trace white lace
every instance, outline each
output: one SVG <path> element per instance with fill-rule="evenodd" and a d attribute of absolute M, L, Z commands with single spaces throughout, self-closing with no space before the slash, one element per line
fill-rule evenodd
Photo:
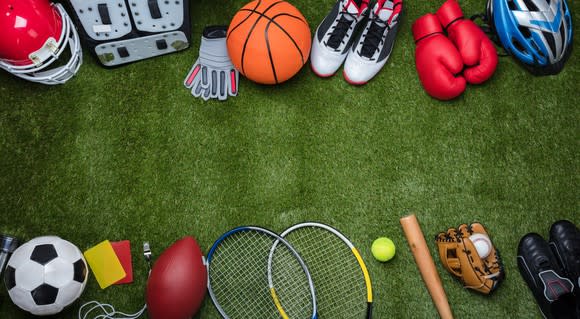
<path fill-rule="evenodd" d="M 78 315 L 78 319 L 135 319 L 140 317 L 144 313 L 146 309 L 146 304 L 137 312 L 133 314 L 129 314 L 114 310 L 116 309 L 112 305 L 108 304 L 101 303 L 97 301 L 91 301 L 82 305 L 79 310 Z"/>

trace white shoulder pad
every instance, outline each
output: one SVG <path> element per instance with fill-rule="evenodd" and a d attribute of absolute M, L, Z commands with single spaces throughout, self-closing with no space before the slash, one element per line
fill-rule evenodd
<path fill-rule="evenodd" d="M 138 31 L 155 32 L 165 32 L 178 29 L 183 23 L 183 1 L 189 1 L 187 0 L 128 0 L 130 11 Z"/>
<path fill-rule="evenodd" d="M 148 32 L 165 32 L 175 30 L 181 27 L 183 23 L 184 6 L 183 1 L 189 1 L 187 0 L 128 0 L 132 16 L 138 30 Z"/>
<path fill-rule="evenodd" d="M 128 11 L 124 0 L 101 0 L 97 1 L 77 0 L 69 0 L 76 13 L 87 35 L 93 39 L 99 41 L 110 41 L 124 36 L 130 33 L 132 29 Z M 143 2 L 143 0 L 131 0 L 136 2 L 137 1 Z"/>
<path fill-rule="evenodd" d="M 172 32 L 156 34 L 149 36 L 104 43 L 100 44 L 95 47 L 95 51 L 101 63 L 106 66 L 115 66 L 127 63 L 145 59 L 165 54 L 182 50 L 188 47 L 189 45 L 186 35 L 180 31 L 172 31 Z"/>

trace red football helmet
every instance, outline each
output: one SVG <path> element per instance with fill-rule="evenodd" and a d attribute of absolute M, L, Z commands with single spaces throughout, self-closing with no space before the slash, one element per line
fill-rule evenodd
<path fill-rule="evenodd" d="M 2 35 L 0 39 L 0 68 L 26 80 L 47 84 L 62 84 L 74 76 L 82 63 L 82 53 L 78 35 L 69 16 L 60 4 L 52 4 L 47 0 L 0 0 L 0 28 Z M 71 58 L 67 61 L 59 61 L 59 58 L 69 45 Z"/>

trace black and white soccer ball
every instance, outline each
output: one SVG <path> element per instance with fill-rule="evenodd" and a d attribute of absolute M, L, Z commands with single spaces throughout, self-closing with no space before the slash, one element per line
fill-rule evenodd
<path fill-rule="evenodd" d="M 5 283 L 10 297 L 14 303 L 22 309 L 36 315 L 50 315 L 58 313 L 79 298 L 86 286 L 88 275 L 87 264 L 80 250 L 74 244 L 55 236 L 45 236 L 32 239 L 15 250 L 7 265 L 5 275 Z"/>

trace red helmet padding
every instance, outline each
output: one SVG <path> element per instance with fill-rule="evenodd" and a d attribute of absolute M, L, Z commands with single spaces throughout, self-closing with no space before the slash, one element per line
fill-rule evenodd
<path fill-rule="evenodd" d="M 189 319 L 198 311 L 205 296 L 207 284 L 207 271 L 202 259 L 203 255 L 196 241 L 191 236 L 187 236 L 175 243 L 162 253 L 154 265 L 147 283 L 146 299 L 148 312 L 151 319 Z"/>

